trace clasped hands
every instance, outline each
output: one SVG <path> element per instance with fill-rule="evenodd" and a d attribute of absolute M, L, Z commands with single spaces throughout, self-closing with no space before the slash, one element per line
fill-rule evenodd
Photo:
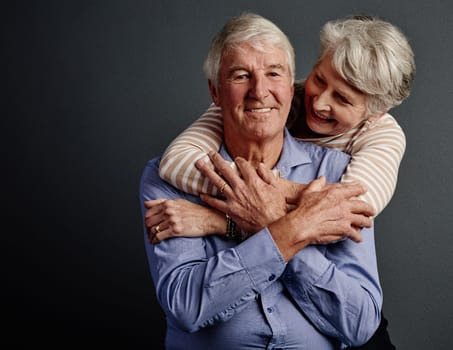
<path fill-rule="evenodd" d="M 320 177 L 309 184 L 296 186 L 291 182 L 275 176 L 271 170 L 260 163 L 256 168 L 240 156 L 234 160 L 241 176 L 217 153 L 211 152 L 209 156 L 215 168 L 216 172 L 203 160 L 197 162 L 197 168 L 212 181 L 217 188 L 221 188 L 225 182 L 229 185 L 223 189 L 224 200 L 206 195 L 200 196 L 204 201 L 218 210 L 229 214 L 241 228 L 249 232 L 255 232 L 279 220 L 280 224 L 274 227 L 275 231 L 283 229 L 282 235 L 290 236 L 293 242 L 303 242 L 307 244 L 320 243 L 330 243 L 346 237 L 358 243 L 363 239 L 359 229 L 372 226 L 373 207 L 357 198 L 366 192 L 366 188 L 358 183 L 327 183 L 325 177 Z"/>

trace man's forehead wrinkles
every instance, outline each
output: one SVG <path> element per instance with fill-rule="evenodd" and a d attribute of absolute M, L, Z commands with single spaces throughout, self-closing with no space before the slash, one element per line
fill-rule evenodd
<path fill-rule="evenodd" d="M 285 71 L 287 67 L 283 64 L 279 63 L 272 63 L 274 64 L 270 64 L 263 66 L 263 65 L 256 67 L 252 65 L 234 65 L 228 68 L 228 72 L 232 72 L 240 70 L 250 71 L 257 70 L 276 69 Z"/>

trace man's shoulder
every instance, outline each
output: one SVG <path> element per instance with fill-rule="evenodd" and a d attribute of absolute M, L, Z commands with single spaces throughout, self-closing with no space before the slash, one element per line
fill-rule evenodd
<path fill-rule="evenodd" d="M 167 187 L 171 186 L 159 177 L 159 165 L 161 160 L 161 156 L 156 156 L 156 157 L 149 159 L 146 163 L 143 169 L 140 179 L 140 194 L 148 199 L 154 199 L 153 196 L 154 193 L 160 191 L 165 191 Z"/>
<path fill-rule="evenodd" d="M 143 174 L 145 174 L 145 172 L 148 176 L 152 175 L 154 175 L 158 176 L 158 171 L 159 167 L 162 157 L 163 156 L 159 155 L 152 158 L 147 161 L 146 162 L 143 170 Z"/>
<path fill-rule="evenodd" d="M 172 198 L 170 199 L 182 198 L 196 202 L 197 198 L 178 189 L 164 180 L 159 175 L 159 168 L 162 157 L 162 154 L 147 161 L 142 172 L 140 180 L 140 194 L 143 200 L 147 200 L 161 198 Z"/>

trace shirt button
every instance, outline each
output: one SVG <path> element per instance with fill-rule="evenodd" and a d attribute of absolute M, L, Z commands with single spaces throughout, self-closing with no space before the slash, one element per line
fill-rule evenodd
<path fill-rule="evenodd" d="M 272 281 L 277 277 L 273 274 L 272 274 L 268 277 L 268 281 Z"/>
<path fill-rule="evenodd" d="M 274 310 L 270 307 L 267 308 L 268 313 L 272 313 L 273 311 Z"/>

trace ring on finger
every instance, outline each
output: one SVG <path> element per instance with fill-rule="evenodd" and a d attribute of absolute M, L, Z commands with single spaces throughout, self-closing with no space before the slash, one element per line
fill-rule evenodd
<path fill-rule="evenodd" d="M 227 182 L 224 182 L 220 188 L 220 193 L 223 194 L 226 187 L 227 186 L 228 186 Z"/>
<path fill-rule="evenodd" d="M 156 225 L 154 229 L 156 233 L 159 233 L 160 232 L 160 228 L 158 224 L 157 227 Z"/>

